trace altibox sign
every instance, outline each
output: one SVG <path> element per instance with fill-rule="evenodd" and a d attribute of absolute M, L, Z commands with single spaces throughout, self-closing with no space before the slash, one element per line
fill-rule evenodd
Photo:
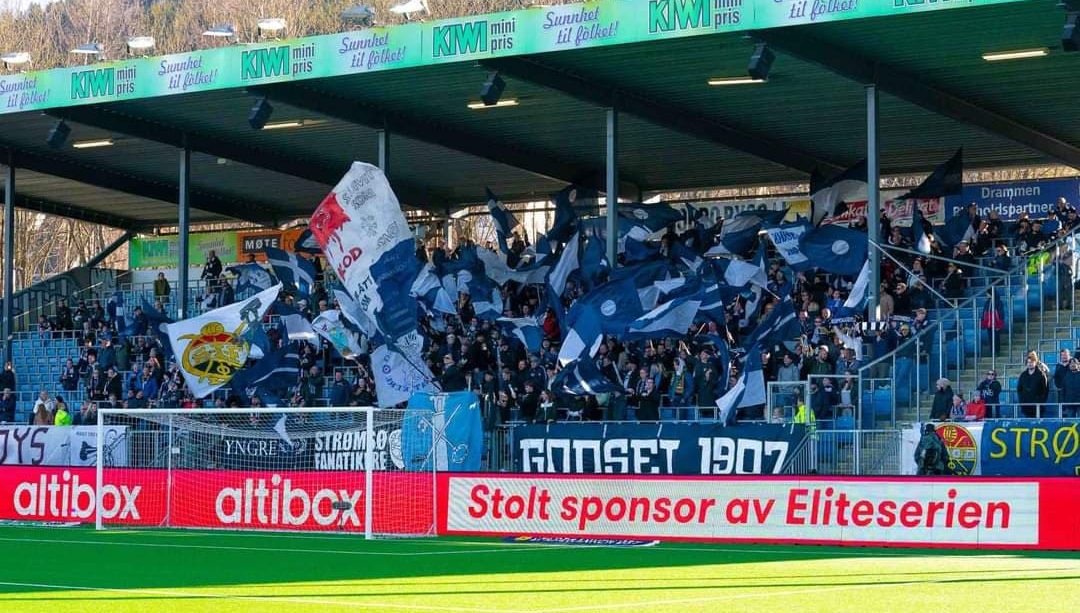
<path fill-rule="evenodd" d="M 661 538 L 682 540 L 925 545 L 939 546 L 1080 548 L 1080 522 L 1064 504 L 1064 498 L 1079 499 L 1075 483 L 1010 480 L 822 479 L 630 477 L 445 475 L 440 493 L 445 505 L 439 533 L 486 535 L 531 535 L 618 538 Z"/>
<path fill-rule="evenodd" d="M 103 504 L 105 521 L 111 525 L 167 525 L 173 527 L 296 530 L 364 531 L 363 472 L 261 471 L 217 471 L 173 470 L 168 494 L 169 471 L 150 469 L 106 469 Z M 6 467 L 0 470 L 0 520 L 94 522 L 95 468 Z M 434 480 L 429 472 L 374 473 L 373 490 L 373 522 L 376 530 L 380 525 L 393 526 L 396 533 L 427 533 L 433 523 Z"/>

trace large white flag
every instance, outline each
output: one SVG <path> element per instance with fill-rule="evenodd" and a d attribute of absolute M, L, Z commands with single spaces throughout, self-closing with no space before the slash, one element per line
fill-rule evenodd
<path fill-rule="evenodd" d="M 344 358 L 351 359 L 363 353 L 357 334 L 347 328 L 341 320 L 341 312 L 335 309 L 321 312 L 311 325 L 314 331 L 331 343 Z"/>
<path fill-rule="evenodd" d="M 231 381 L 236 372 L 243 368 L 251 353 L 250 331 L 253 326 L 260 326 L 263 317 L 277 297 L 283 285 L 279 284 L 251 297 L 187 320 L 165 325 L 165 330 L 188 387 L 196 398 L 202 398 Z"/>
<path fill-rule="evenodd" d="M 399 203 L 386 177 L 378 167 L 355 161 L 350 169 L 311 216 L 310 228 L 328 261 L 347 291 L 356 301 L 360 310 L 372 321 L 395 328 L 382 332 L 397 338 L 402 328 L 415 329 L 415 309 L 402 311 L 380 319 L 375 316 L 386 305 L 388 313 L 402 306 L 398 297 L 405 299 L 418 267 L 415 255 L 415 242 Z M 411 315 L 413 319 L 411 327 L 398 317 Z"/>

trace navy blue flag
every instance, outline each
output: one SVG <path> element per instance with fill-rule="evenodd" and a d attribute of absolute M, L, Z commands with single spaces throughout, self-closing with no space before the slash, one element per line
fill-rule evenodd
<path fill-rule="evenodd" d="M 157 310 L 144 299 L 141 306 L 145 319 L 146 327 L 142 328 L 142 322 L 134 318 L 133 313 L 129 316 L 129 321 L 120 335 L 125 336 L 152 335 L 158 339 L 163 349 L 163 357 L 168 360 L 173 354 L 168 335 L 160 329 L 160 324 L 173 324 L 173 320 Z"/>
<path fill-rule="evenodd" d="M 543 332 L 537 317 L 506 318 L 500 317 L 497 322 L 504 332 L 512 335 L 520 341 L 529 353 L 535 353 L 540 350 L 543 338 Z"/>
<path fill-rule="evenodd" d="M 595 308 L 589 307 L 582 307 L 575 303 L 567 316 L 567 328 L 563 334 L 563 340 L 558 357 L 558 362 L 562 365 L 569 364 L 575 360 L 592 358 L 596 353 L 602 338 L 603 331 L 601 317 Z"/>
<path fill-rule="evenodd" d="M 974 238 L 976 232 L 972 225 L 972 220 L 967 208 L 963 208 L 955 213 L 953 217 L 947 221 L 945 225 L 938 230 L 938 236 L 942 243 L 950 247 L 954 247 L 961 242 Z"/>
<path fill-rule="evenodd" d="M 280 249 L 269 247 L 263 249 L 270 264 L 273 268 L 275 274 L 287 290 L 294 291 L 309 297 L 314 288 L 316 272 L 313 264 L 306 259 L 299 256 L 295 253 L 289 253 Z"/>
<path fill-rule="evenodd" d="M 858 274 L 868 255 L 868 239 L 865 233 L 835 225 L 827 225 L 816 229 L 804 236 L 800 245 L 801 251 L 809 258 L 813 265 L 827 272 L 843 275 L 854 276 Z"/>
<path fill-rule="evenodd" d="M 931 251 L 931 243 L 930 238 L 926 230 L 929 224 L 925 219 L 917 203 L 912 203 L 913 209 L 912 227 L 911 228 L 914 249 L 924 254 L 929 254 Z"/>
<path fill-rule="evenodd" d="M 320 255 L 322 252 L 310 228 L 308 228 L 301 233 L 297 239 L 293 247 L 293 251 L 299 253 L 304 253 L 312 255 Z"/>
<path fill-rule="evenodd" d="M 917 199 L 929 199 L 957 195 L 961 194 L 963 186 L 963 149 L 959 148 L 951 158 L 937 168 L 917 187 L 902 196 L 898 200 Z"/>
<path fill-rule="evenodd" d="M 300 373 L 299 349 L 296 343 L 289 343 L 257 360 L 252 366 L 238 371 L 233 377 L 231 383 L 232 388 L 237 394 L 247 398 L 259 395 L 261 400 L 264 395 L 282 397 L 288 390 L 297 385 Z"/>
<path fill-rule="evenodd" d="M 704 262 L 703 258 L 696 252 L 680 240 L 674 240 L 670 247 L 670 256 L 673 261 L 684 266 L 689 270 L 696 273 L 701 267 Z"/>
<path fill-rule="evenodd" d="M 550 240 L 565 242 L 575 231 L 578 217 L 575 208 L 595 204 L 598 193 L 594 190 L 574 185 L 570 185 L 554 195 L 553 199 L 555 203 L 555 213 L 553 223 L 547 235 Z"/>
<path fill-rule="evenodd" d="M 791 341 L 801 334 L 801 325 L 796 315 L 795 308 L 790 296 L 786 296 L 774 307 L 767 317 L 760 322 L 752 334 L 745 339 L 742 344 L 743 348 L 748 349 L 755 345 L 759 345 L 763 347 L 771 347 L 784 341 Z"/>
<path fill-rule="evenodd" d="M 811 219 L 814 226 L 819 225 L 823 220 L 843 213 L 846 208 L 843 203 L 864 201 L 867 199 L 868 183 L 868 171 L 867 160 L 863 159 L 851 167 L 831 177 L 826 178 L 815 171 L 811 174 L 810 185 L 811 206 L 812 210 Z"/>
<path fill-rule="evenodd" d="M 487 206 L 494 223 L 499 246 L 503 253 L 509 253 L 509 248 L 507 242 L 507 238 L 518 225 L 518 222 L 514 216 L 501 202 L 489 188 L 485 188 L 487 200 Z"/>
<path fill-rule="evenodd" d="M 609 266 L 605 258 L 606 240 L 591 235 L 587 240 L 580 261 L 580 271 L 586 290 L 591 290 L 602 283 L 606 276 Z"/>
<path fill-rule="evenodd" d="M 762 222 L 760 218 L 750 215 L 744 215 L 723 221 L 719 236 L 719 244 L 708 251 L 705 255 L 745 255 L 757 246 L 759 232 L 762 228 Z"/>
<path fill-rule="evenodd" d="M 582 358 L 566 365 L 556 374 L 551 384 L 551 390 L 558 394 L 564 394 L 572 396 L 582 396 L 611 393 L 623 393 L 623 387 L 603 374 L 592 359 Z"/>
<path fill-rule="evenodd" d="M 645 313 L 634 280 L 626 280 L 609 282 L 599 287 L 580 298 L 570 310 L 570 321 L 575 320 L 575 312 L 587 309 L 591 309 L 599 313 L 601 320 L 601 325 L 603 333 L 620 336 L 625 334 L 628 325 L 633 321 Z"/>
<path fill-rule="evenodd" d="M 776 210 L 772 209 L 753 209 L 741 212 L 738 216 L 750 216 L 760 219 L 764 228 L 768 228 L 777 226 L 781 224 L 785 218 L 788 212 L 788 208 Z"/>
<path fill-rule="evenodd" d="M 651 234 L 663 230 L 671 224 L 685 220 L 685 213 L 668 205 L 660 204 L 624 204 L 619 206 L 618 213 L 621 217 L 632 220 L 635 225 L 644 226 Z"/>
<path fill-rule="evenodd" d="M 379 330 L 391 343 L 415 330 L 417 326 L 418 301 L 409 294 L 420 268 L 420 262 L 416 259 L 414 241 L 401 241 L 380 256 L 370 269 L 372 279 L 377 280 L 378 286 L 378 293 L 382 301 L 382 306 L 376 313 L 375 322 Z"/>

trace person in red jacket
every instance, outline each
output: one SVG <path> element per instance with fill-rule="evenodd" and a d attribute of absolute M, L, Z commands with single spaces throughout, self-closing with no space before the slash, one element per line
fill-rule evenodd
<path fill-rule="evenodd" d="M 964 409 L 964 421 L 981 421 L 985 419 L 987 406 L 985 400 L 979 392 L 974 392 L 971 401 L 967 403 Z"/>

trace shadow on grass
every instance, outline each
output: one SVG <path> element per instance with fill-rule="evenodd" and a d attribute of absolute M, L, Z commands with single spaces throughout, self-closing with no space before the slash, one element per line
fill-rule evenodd
<path fill-rule="evenodd" d="M 966 583 L 1076 579 L 1080 576 L 1015 578 L 974 577 L 970 575 L 1009 572 L 988 570 L 904 572 L 895 569 L 873 574 L 851 566 L 852 573 L 830 574 L 827 582 L 814 582 L 814 576 L 769 576 L 767 584 L 741 583 L 738 576 L 726 577 L 721 567 L 714 576 L 694 576 L 627 582 L 605 586 L 590 578 L 560 575 L 557 586 L 535 577 L 479 579 L 464 579 L 472 575 L 565 573 L 818 560 L 840 561 L 885 555 L 892 559 L 923 556 L 964 557 L 975 555 L 1001 555 L 1017 558 L 1080 561 L 1080 553 L 1002 551 L 908 550 L 895 549 L 737 545 L 663 545 L 656 547 L 614 548 L 553 547 L 491 543 L 410 540 L 366 542 L 359 538 L 293 539 L 270 535 L 243 535 L 179 532 L 98 533 L 87 529 L 18 528 L 0 529 L 0 560 L 16 561 L 0 568 L 0 593 L 39 592 L 67 589 L 61 586 L 121 589 L 167 589 L 302 582 L 326 586 L 331 594 L 272 594 L 265 598 L 322 598 L 469 595 L 514 595 L 609 592 L 688 592 L 701 589 L 792 588 L 905 584 L 926 580 L 936 583 Z M 333 594 L 335 581 L 373 581 L 364 587 L 399 587 L 403 590 Z M 494 585 L 521 585 L 512 589 L 467 590 L 477 582 Z M 181 595 L 141 594 L 116 598 L 187 599 Z M 419 586 L 378 581 L 379 579 L 423 579 Z M 1039 571 L 1078 569 L 1069 565 Z M 11 584 L 51 584 L 55 588 Z M 75 597 L 52 600 L 101 600 Z"/>

